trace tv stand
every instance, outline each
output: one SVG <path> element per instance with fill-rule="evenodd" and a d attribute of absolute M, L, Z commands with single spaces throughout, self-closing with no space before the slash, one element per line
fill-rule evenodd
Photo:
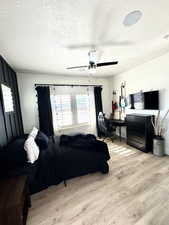
<path fill-rule="evenodd" d="M 141 114 L 129 114 L 126 116 L 127 130 L 127 144 L 136 148 L 144 152 L 149 152 L 153 150 L 153 134 L 154 136 L 153 127 L 151 121 L 152 116 L 154 120 L 154 116 L 153 115 Z"/>

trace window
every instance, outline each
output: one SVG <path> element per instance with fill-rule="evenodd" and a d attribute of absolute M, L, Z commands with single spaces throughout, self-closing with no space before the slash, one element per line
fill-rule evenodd
<path fill-rule="evenodd" d="M 81 124 L 84 123 L 89 123 L 90 119 L 89 114 L 89 99 L 88 95 L 82 95 L 79 94 L 75 95 L 53 95 L 52 94 L 51 99 L 53 103 L 54 111 L 55 122 L 57 123 L 57 126 L 62 127 Z"/>
<path fill-rule="evenodd" d="M 54 95 L 56 96 L 52 96 L 52 100 L 54 104 L 55 110 L 55 119 L 59 127 L 72 125 L 72 118 L 71 101 L 71 96 L 69 95 Z"/>
<path fill-rule="evenodd" d="M 69 126 L 78 125 L 86 123 L 86 124 L 90 122 L 90 118 L 89 101 L 89 96 L 84 94 L 75 94 L 71 95 L 65 94 L 67 95 L 61 94 L 63 95 L 52 95 L 51 98 L 52 103 L 53 107 L 53 113 L 54 121 L 56 122 L 57 126 L 58 127 L 62 128 L 63 127 Z"/>
<path fill-rule="evenodd" d="M 76 99 L 77 111 L 77 122 L 80 123 L 88 123 L 90 120 L 89 102 L 88 95 L 76 95 Z"/>
<path fill-rule="evenodd" d="M 13 100 L 11 88 L 10 88 L 5 85 L 1 84 L 3 99 L 4 106 L 5 112 L 10 112 L 14 111 L 13 102 Z"/>
<path fill-rule="evenodd" d="M 51 100 L 53 119 L 53 123 L 54 129 L 56 134 L 61 133 L 72 133 L 70 132 L 77 133 L 83 132 L 90 133 L 96 133 L 96 116 L 95 112 L 94 93 L 94 88 L 92 87 L 84 87 L 78 86 L 80 87 L 70 86 L 60 86 L 54 87 L 56 86 L 51 86 L 50 89 Z"/>

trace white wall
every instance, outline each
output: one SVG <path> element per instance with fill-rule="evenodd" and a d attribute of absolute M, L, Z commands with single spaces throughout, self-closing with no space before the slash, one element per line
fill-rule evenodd
<path fill-rule="evenodd" d="M 126 81 L 126 89 L 127 95 L 138 92 L 141 90 L 144 91 L 156 90 L 160 90 L 160 109 L 162 110 L 162 114 L 164 114 L 169 107 L 169 53 L 144 64 L 124 73 L 115 76 L 110 79 L 110 95 L 112 100 L 112 91 L 117 90 L 119 94 L 120 92 L 120 88 L 121 82 Z M 169 115 L 166 123 L 167 131 L 165 135 L 166 147 L 166 154 L 169 154 Z M 131 113 L 137 112 L 142 113 L 157 114 L 157 111 L 141 110 L 135 111 L 137 110 L 126 110 L 126 113 Z"/>
<path fill-rule="evenodd" d="M 17 74 L 19 90 L 21 106 L 21 107 L 24 129 L 25 132 L 29 132 L 32 127 L 32 126 L 36 126 L 38 125 L 38 121 L 36 121 L 37 115 L 37 101 L 35 88 L 35 84 L 75 84 L 80 85 L 78 84 L 89 85 L 103 85 L 102 97 L 103 105 L 103 109 L 106 114 L 110 114 L 111 104 L 111 99 L 109 99 L 109 92 L 110 94 L 108 79 L 96 78 L 87 77 L 89 76 L 83 77 L 70 77 L 66 76 L 44 75 L 34 74 L 24 73 L 19 73 Z"/>

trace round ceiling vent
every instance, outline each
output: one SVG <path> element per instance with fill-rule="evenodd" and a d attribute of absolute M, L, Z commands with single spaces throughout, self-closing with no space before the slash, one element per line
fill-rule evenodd
<path fill-rule="evenodd" d="M 169 39 L 169 34 L 166 34 L 163 38 L 167 40 Z"/>
<path fill-rule="evenodd" d="M 142 12 L 138 10 L 134 10 L 136 11 L 133 11 L 127 14 L 125 17 L 123 22 L 124 26 L 131 26 L 135 24 L 140 20 L 142 16 Z"/>

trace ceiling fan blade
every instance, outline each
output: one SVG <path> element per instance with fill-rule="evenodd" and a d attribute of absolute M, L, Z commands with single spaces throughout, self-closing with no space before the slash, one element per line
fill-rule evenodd
<path fill-rule="evenodd" d="M 95 45 L 91 43 L 88 43 L 84 44 L 86 43 L 82 44 L 84 43 L 77 45 L 76 44 L 74 45 L 75 44 L 69 45 L 66 47 L 69 49 L 80 49 L 84 48 L 87 49 L 85 48 L 90 49 L 94 49 L 95 47 L 94 48 Z"/>
<path fill-rule="evenodd" d="M 78 45 L 74 44 L 66 46 L 69 49 L 82 49 L 84 48 L 87 49 L 85 48 L 90 49 L 95 49 L 97 45 L 98 46 L 127 46 L 135 44 L 133 43 L 135 42 L 124 40 L 126 41 L 101 41 L 94 43 L 96 44 L 92 43 L 81 43 Z"/>
<path fill-rule="evenodd" d="M 118 64 L 118 61 L 113 61 L 115 62 L 109 62 L 97 63 L 97 67 L 107 66 L 114 65 Z"/>
<path fill-rule="evenodd" d="M 67 67 L 67 69 L 77 69 L 84 68 L 88 68 L 88 66 L 76 66 L 74 67 Z"/>
<path fill-rule="evenodd" d="M 99 45 L 104 46 L 128 46 L 134 44 L 134 42 L 128 41 L 105 41 L 107 42 L 103 42 Z"/>

